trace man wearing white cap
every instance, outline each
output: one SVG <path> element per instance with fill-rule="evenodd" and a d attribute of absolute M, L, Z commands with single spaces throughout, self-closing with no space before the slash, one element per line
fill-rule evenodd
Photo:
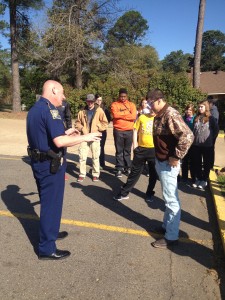
<path fill-rule="evenodd" d="M 95 96 L 92 94 L 88 94 L 86 98 L 86 104 L 85 108 L 79 111 L 77 119 L 75 123 L 75 128 L 79 130 L 81 134 L 85 134 L 93 132 L 101 132 L 107 129 L 108 123 L 106 116 L 104 112 L 95 102 Z M 86 176 L 86 162 L 89 150 L 90 149 L 92 153 L 92 174 L 94 182 L 99 181 L 100 169 L 99 157 L 100 153 L 100 141 L 94 142 L 83 142 L 80 144 L 79 151 L 80 173 L 77 181 L 82 183 Z"/>

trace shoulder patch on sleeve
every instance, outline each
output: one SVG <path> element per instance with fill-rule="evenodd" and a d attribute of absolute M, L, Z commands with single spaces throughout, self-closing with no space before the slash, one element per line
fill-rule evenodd
<path fill-rule="evenodd" d="M 53 119 L 61 119 L 61 117 L 58 110 L 56 108 L 55 110 L 53 109 L 51 110 L 50 111 L 50 112 L 52 116 Z"/>

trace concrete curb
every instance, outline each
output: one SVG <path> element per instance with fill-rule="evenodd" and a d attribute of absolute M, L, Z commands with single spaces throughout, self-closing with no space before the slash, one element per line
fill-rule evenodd
<path fill-rule="evenodd" d="M 217 177 L 215 171 L 210 171 L 210 188 L 214 202 L 218 223 L 220 233 L 221 237 L 222 244 L 223 246 L 224 252 L 225 254 L 225 199 L 222 194 L 221 191 L 219 183 L 217 181 Z"/>

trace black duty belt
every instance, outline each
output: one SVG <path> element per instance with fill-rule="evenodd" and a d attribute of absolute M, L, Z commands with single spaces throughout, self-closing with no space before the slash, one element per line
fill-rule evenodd
<path fill-rule="evenodd" d="M 27 150 L 28 156 L 33 160 L 42 162 L 47 160 L 60 159 L 62 157 L 64 153 L 61 151 L 58 153 L 53 152 L 55 151 L 50 150 L 47 152 L 43 152 L 38 150 L 40 149 L 31 149 L 28 145 Z"/>

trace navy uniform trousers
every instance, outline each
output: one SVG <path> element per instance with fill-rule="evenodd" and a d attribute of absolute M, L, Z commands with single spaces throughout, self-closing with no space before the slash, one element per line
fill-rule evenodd
<path fill-rule="evenodd" d="M 39 250 L 39 254 L 44 255 L 49 255 L 55 252 L 56 248 L 55 242 L 58 236 L 60 225 L 62 211 L 63 199 L 65 184 L 65 178 L 66 162 L 65 158 L 62 167 L 61 165 L 56 174 L 50 173 L 50 161 L 38 162 L 32 162 L 31 164 L 33 172 L 34 177 L 36 181 L 40 199 L 41 206 L 40 215 L 40 233 Z"/>

